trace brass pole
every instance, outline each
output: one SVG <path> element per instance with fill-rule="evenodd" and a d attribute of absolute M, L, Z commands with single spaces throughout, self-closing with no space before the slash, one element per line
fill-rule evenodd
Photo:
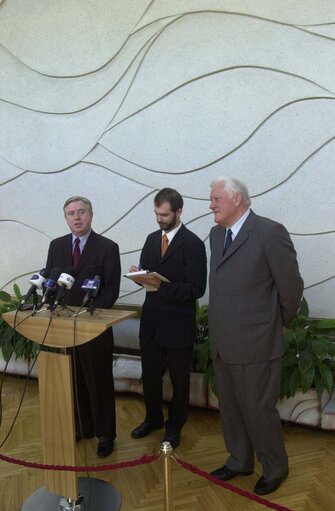
<path fill-rule="evenodd" d="M 173 451 L 170 442 L 163 442 L 161 448 L 161 452 L 163 456 L 164 462 L 164 472 L 165 494 L 165 511 L 173 511 L 172 492 L 172 480 L 171 463 L 171 459 Z"/>

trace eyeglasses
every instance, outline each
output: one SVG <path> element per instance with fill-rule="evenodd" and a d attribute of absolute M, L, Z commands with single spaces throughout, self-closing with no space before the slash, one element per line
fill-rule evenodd
<path fill-rule="evenodd" d="M 78 209 L 80 210 L 76 210 L 68 211 L 64 214 L 68 217 L 81 216 L 83 216 L 90 210 L 86 209 Z"/>

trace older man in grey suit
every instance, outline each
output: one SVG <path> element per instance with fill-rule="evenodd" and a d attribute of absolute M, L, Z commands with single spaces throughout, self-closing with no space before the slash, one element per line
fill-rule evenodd
<path fill-rule="evenodd" d="M 226 481 L 238 475 L 252 474 L 254 467 L 254 452 L 262 466 L 263 472 L 254 489 L 255 493 L 265 495 L 276 490 L 288 474 L 288 462 L 280 419 L 276 406 L 280 393 L 281 362 L 283 351 L 283 331 L 297 312 L 303 290 L 303 281 L 299 272 L 295 251 L 289 235 L 284 226 L 267 218 L 256 215 L 250 208 L 251 203 L 246 185 L 236 179 L 223 177 L 216 180 L 211 184 L 210 206 L 217 224 L 210 232 L 211 261 L 210 266 L 209 335 L 218 393 L 220 414 L 224 438 L 229 455 L 225 465 L 213 471 L 211 475 Z"/>

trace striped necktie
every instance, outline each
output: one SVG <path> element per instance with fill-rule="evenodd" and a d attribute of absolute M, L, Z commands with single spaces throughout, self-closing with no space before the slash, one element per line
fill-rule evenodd
<path fill-rule="evenodd" d="M 232 237 L 232 233 L 231 229 L 228 229 L 226 234 L 225 243 L 224 247 L 223 254 L 224 255 L 232 243 L 233 242 Z"/>

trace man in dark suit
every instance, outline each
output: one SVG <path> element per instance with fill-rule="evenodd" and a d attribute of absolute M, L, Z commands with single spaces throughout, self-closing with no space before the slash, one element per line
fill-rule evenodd
<path fill-rule="evenodd" d="M 91 202 L 87 198 L 75 196 L 68 199 L 63 206 L 65 218 L 72 233 L 54 240 L 50 244 L 46 266 L 50 270 L 58 266 L 65 273 L 67 267 L 75 266 L 75 281 L 72 288 L 65 291 L 64 302 L 68 305 L 81 306 L 85 293 L 82 287 L 84 280 L 99 275 L 100 281 L 99 291 L 94 301 L 94 307 L 110 308 L 118 298 L 121 274 L 119 250 L 117 243 L 94 232 L 91 228 L 93 213 Z M 88 343 L 73 349 L 74 391 L 75 401 L 76 435 L 77 439 L 97 436 L 99 440 L 97 451 L 98 456 L 103 457 L 107 456 L 113 451 L 113 443 L 116 436 L 114 386 L 113 375 L 113 333 L 111 328 Z"/>
<path fill-rule="evenodd" d="M 132 437 L 138 439 L 146 436 L 153 430 L 162 428 L 164 423 L 162 408 L 162 378 L 168 367 L 173 390 L 173 395 L 168 408 L 168 417 L 165 423 L 166 432 L 163 441 L 168 441 L 174 449 L 179 445 L 181 430 L 187 419 L 190 387 L 190 369 L 192 357 L 192 347 L 196 337 L 196 326 L 195 322 L 196 300 L 204 294 L 206 286 L 207 268 L 206 255 L 204 243 L 181 223 L 183 200 L 178 191 L 165 187 L 154 198 L 154 210 L 160 229 L 150 234 L 145 242 L 140 259 L 140 268 L 157 272 L 167 278 L 170 282 L 163 282 L 158 278 L 150 279 L 150 284 L 157 290 L 147 291 L 142 311 L 140 325 L 140 342 L 142 366 L 142 377 L 146 414 L 144 422 L 132 431 Z M 146 280 L 140 277 L 135 280 L 142 285 Z M 132 266 L 131 272 L 139 269 Z M 165 240 L 167 244 L 166 252 L 164 247 Z"/>
<path fill-rule="evenodd" d="M 226 447 L 230 455 L 224 466 L 213 471 L 212 475 L 226 481 L 238 475 L 252 474 L 254 467 L 254 451 L 264 470 L 254 489 L 257 494 L 263 495 L 276 490 L 288 474 L 288 462 L 280 419 L 276 406 L 280 394 L 281 362 L 283 351 L 283 331 L 297 312 L 303 291 L 303 281 L 299 272 L 295 251 L 289 235 L 284 226 L 267 218 L 257 216 L 250 208 L 250 200 L 247 187 L 238 180 L 230 178 L 220 178 L 211 184 L 210 206 L 218 225 L 212 228 L 210 235 L 211 258 L 210 267 L 209 336 L 218 394 L 220 415 Z"/>

